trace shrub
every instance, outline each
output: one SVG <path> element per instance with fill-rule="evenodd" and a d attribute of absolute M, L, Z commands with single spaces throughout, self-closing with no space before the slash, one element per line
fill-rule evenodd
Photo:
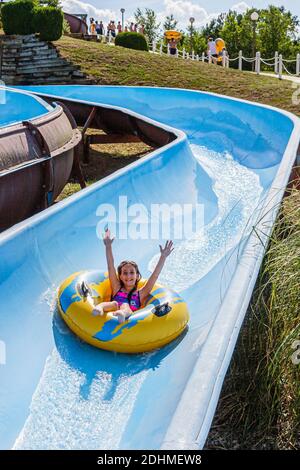
<path fill-rule="evenodd" d="M 63 21 L 63 34 L 66 35 L 70 34 L 71 32 L 71 30 L 69 22 L 65 19 Z"/>
<path fill-rule="evenodd" d="M 39 7 L 35 8 L 34 21 L 35 31 L 40 33 L 40 39 L 46 41 L 53 41 L 57 40 L 62 36 L 63 28 L 63 13 L 61 9 L 49 6 L 51 7 Z"/>
<path fill-rule="evenodd" d="M 24 35 L 31 34 L 35 33 L 34 18 L 34 9 L 37 5 L 36 0 L 18 0 L 9 2 L 3 5 L 1 10 L 3 27 L 5 34 L 9 35 L 13 35 L 17 34 Z"/>
<path fill-rule="evenodd" d="M 148 45 L 144 36 L 141 34 L 134 32 L 124 32 L 118 34 L 115 40 L 115 45 L 116 45 L 132 49 L 147 51 L 148 51 Z"/>

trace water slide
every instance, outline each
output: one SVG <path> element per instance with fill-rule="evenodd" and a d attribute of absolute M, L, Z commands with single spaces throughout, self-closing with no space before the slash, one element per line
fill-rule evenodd
<path fill-rule="evenodd" d="M 68 181 L 73 167 L 79 168 L 79 156 L 74 150 L 81 139 L 81 133 L 78 129 L 75 121 L 66 108 L 60 105 L 50 106 L 35 95 L 25 94 L 18 90 L 8 89 L 0 86 L 0 232 L 51 205 L 61 192 Z"/>
<path fill-rule="evenodd" d="M 300 137 L 300 123 L 298 118 L 288 113 L 268 107 L 202 92 L 174 89 L 86 86 L 30 87 L 33 92 L 56 99 L 73 100 L 121 110 L 175 133 L 176 139 L 121 170 L 0 234 L 0 286 L 1 298 L 0 337 L 2 349 L 0 403 L 0 446 L 4 449 L 200 449 L 204 446 L 218 400 L 222 385 L 249 302 L 270 232 L 296 156 Z M 159 350 L 137 355 L 118 354 L 100 350 L 82 342 L 69 330 L 56 311 L 55 298 L 57 286 L 71 273 L 85 269 L 105 269 L 106 263 L 100 233 L 103 228 L 103 203 L 115 207 L 117 218 L 116 231 L 124 233 L 132 221 L 119 212 L 120 197 L 126 198 L 129 208 L 141 203 L 144 211 L 140 228 L 143 235 L 156 220 L 152 212 L 154 204 L 186 206 L 194 217 L 196 207 L 203 207 L 203 216 L 192 235 L 187 231 L 174 237 L 176 249 L 167 260 L 159 281 L 178 291 L 187 302 L 191 317 L 188 330 L 176 340 Z M 143 275 L 148 277 L 155 263 L 161 238 L 135 237 L 129 231 L 128 236 L 114 240 L 115 262 L 130 258 L 137 262 Z M 182 228 L 177 214 L 170 217 L 176 230 Z"/>
<path fill-rule="evenodd" d="M 86 22 L 83 18 L 84 16 L 88 17 L 86 16 L 88 15 L 82 15 L 83 17 L 80 17 L 81 15 L 76 15 L 69 13 L 64 12 L 64 18 L 69 24 L 71 33 L 75 33 L 79 34 L 80 33 L 84 34 L 88 34 L 88 26 Z"/>

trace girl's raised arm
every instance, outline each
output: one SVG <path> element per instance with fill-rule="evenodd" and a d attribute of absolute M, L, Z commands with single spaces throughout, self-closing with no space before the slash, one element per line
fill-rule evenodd
<path fill-rule="evenodd" d="M 149 278 L 147 282 L 139 291 L 140 299 L 142 305 L 145 302 L 153 287 L 158 278 L 159 275 L 164 265 L 166 259 L 174 249 L 173 246 L 173 242 L 168 240 L 166 243 L 164 249 L 160 244 L 160 257 L 158 262 L 153 272 Z"/>
<path fill-rule="evenodd" d="M 109 229 L 107 229 L 103 238 L 103 240 L 106 250 L 106 255 L 108 270 L 109 278 L 111 286 L 112 291 L 112 295 L 116 294 L 120 288 L 120 283 L 116 274 L 116 272 L 114 264 L 114 260 L 112 250 L 112 245 L 114 238 L 111 238 L 111 234 Z"/>

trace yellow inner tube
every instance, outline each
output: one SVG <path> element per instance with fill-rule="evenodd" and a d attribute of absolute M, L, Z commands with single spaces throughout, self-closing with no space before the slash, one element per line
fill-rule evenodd
<path fill-rule="evenodd" d="M 185 329 L 189 320 L 189 314 L 186 304 L 179 294 L 157 283 L 150 294 L 144 307 L 133 313 L 124 323 L 120 324 L 117 318 L 110 313 L 100 316 L 92 316 L 93 304 L 91 298 L 96 299 L 97 303 L 111 300 L 111 289 L 107 272 L 93 271 L 81 271 L 73 274 L 62 283 L 58 291 L 58 307 L 61 315 L 72 331 L 82 339 L 92 345 L 103 349 L 126 353 L 138 353 L 152 350 L 164 346 L 180 335 Z M 91 288 L 91 295 L 86 298 L 81 295 L 80 287 L 83 280 Z M 156 307 L 167 301 L 172 310 L 161 316 Z M 138 288 L 142 287 L 147 280 L 143 279 L 138 283 Z"/>
<path fill-rule="evenodd" d="M 217 54 L 219 55 L 218 60 L 218 61 L 222 61 L 222 52 L 225 47 L 226 49 L 226 46 L 224 40 L 221 38 L 217 38 L 215 41 Z"/>
<path fill-rule="evenodd" d="M 171 39 L 180 40 L 182 37 L 182 33 L 181 33 L 177 31 L 167 30 L 169 31 L 165 31 L 164 35 L 167 40 L 173 40 Z"/>

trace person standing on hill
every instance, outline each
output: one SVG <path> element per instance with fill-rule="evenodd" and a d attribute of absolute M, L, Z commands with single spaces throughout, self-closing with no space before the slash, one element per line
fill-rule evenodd
<path fill-rule="evenodd" d="M 100 36 L 104 36 L 104 26 L 102 21 L 100 21 L 99 26 L 99 34 Z"/>
<path fill-rule="evenodd" d="M 114 21 L 111 21 L 111 29 L 110 27 L 112 37 L 115 38 L 116 36 L 116 26 Z"/>
<path fill-rule="evenodd" d="M 217 51 L 216 44 L 213 38 L 211 37 L 209 37 L 208 40 L 207 48 L 207 52 L 208 58 L 210 54 L 211 55 L 213 63 L 216 65 L 217 64 L 217 60 L 218 56 Z"/>
<path fill-rule="evenodd" d="M 140 24 L 139 31 L 138 32 L 143 35 L 145 34 L 145 28 L 143 24 L 141 26 Z"/>
<path fill-rule="evenodd" d="M 117 28 L 118 34 L 122 32 L 122 26 L 120 21 L 118 21 Z"/>
<path fill-rule="evenodd" d="M 90 25 L 90 34 L 92 35 L 96 35 L 96 25 L 94 21 L 95 20 L 93 20 Z"/>
<path fill-rule="evenodd" d="M 177 53 L 177 41 L 173 38 L 168 42 L 169 46 L 170 55 L 176 55 Z"/>

